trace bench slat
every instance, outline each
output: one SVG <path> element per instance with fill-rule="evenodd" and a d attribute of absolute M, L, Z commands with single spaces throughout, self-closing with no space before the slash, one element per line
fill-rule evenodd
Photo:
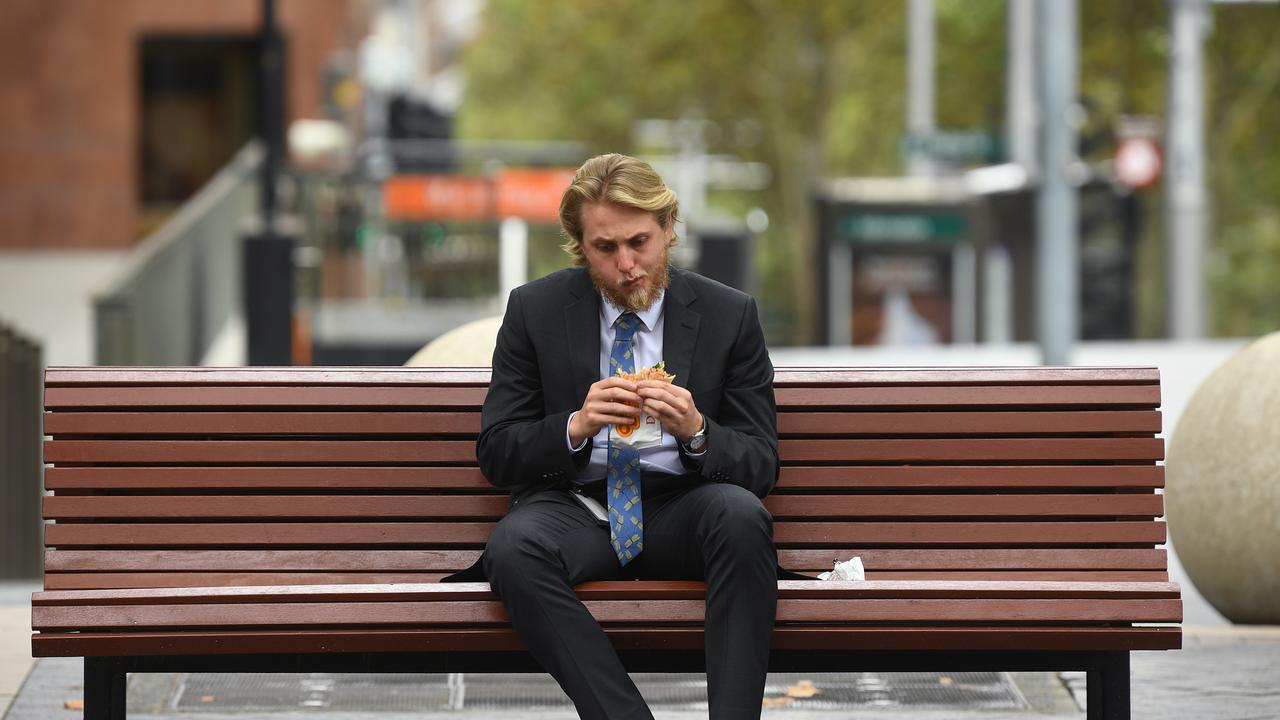
<path fill-rule="evenodd" d="M 1163 458 L 1163 441 L 1156 438 L 1106 439 L 1102 438 L 964 439 L 906 439 L 780 440 L 779 451 L 785 463 L 816 462 L 1047 462 L 1055 461 L 1155 461 Z"/>
<path fill-rule="evenodd" d="M 329 603 L 423 603 L 497 599 L 486 582 L 462 583 L 426 583 L 411 585 L 256 586 L 219 589 L 175 588 L 70 592 L 46 591 L 33 593 L 32 607 L 102 607 L 174 605 L 238 605 L 245 602 L 322 604 Z M 881 581 L 837 582 L 780 580 L 778 586 L 779 599 L 1004 599 L 1017 598 L 1070 599 L 1179 599 L 1178 585 L 1171 583 L 1036 582 L 942 581 L 921 582 Z M 706 587 L 701 580 L 652 580 L 640 584 L 633 581 L 592 581 L 575 586 L 575 593 L 584 600 L 611 600 L 704 599 Z"/>
<path fill-rule="evenodd" d="M 57 523 L 46 526 L 46 545 L 58 547 L 116 547 L 139 546 L 162 547 L 308 545 L 339 546 L 483 546 L 495 522 L 352 523 L 290 522 L 270 523 L 228 523 L 182 523 L 133 524 L 129 523 Z M 1148 545 L 1165 543 L 1165 525 L 1160 522 L 1119 521 L 1101 522 L 788 522 L 775 522 L 775 542 L 780 546 L 941 545 L 1009 545 L 1080 546 L 1105 544 Z"/>
<path fill-rule="evenodd" d="M 453 625 L 472 627 L 508 623 L 506 612 L 499 600 L 486 601 L 282 603 L 244 603 L 207 605 L 45 606 L 32 608 L 32 626 L 36 631 L 123 628 L 307 627 L 428 626 Z M 808 599 L 778 599 L 777 623 L 970 623 L 1013 624 L 1030 623 L 1180 622 L 1181 602 L 1176 599 L 1038 599 L 1021 597 L 1014 599 L 861 599 L 849 598 Z M 701 623 L 705 617 L 705 603 L 700 600 L 624 599 L 615 601 L 585 600 L 588 609 L 601 624 Z"/>
<path fill-rule="evenodd" d="M 779 489 L 783 491 L 806 488 L 857 490 L 887 488 L 970 488 L 979 489 L 1002 488 L 1155 488 L 1164 486 L 1164 467 L 1152 465 L 1110 466 L 1050 466 L 1016 465 L 976 467 L 970 466 L 937 465 L 933 466 L 785 466 L 780 470 Z"/>
<path fill-rule="evenodd" d="M 1161 431 L 1161 413 L 1155 410 L 1109 411 L 1078 410 L 1074 411 L 1047 412 L 1043 411 L 1001 412 L 978 411 L 958 412 L 782 412 L 777 415 L 778 428 L 780 435 L 803 434 L 831 435 L 836 434 L 904 435 L 928 434 L 949 435 L 1081 433 L 1094 435 L 1102 433 L 1157 433 Z"/>
<path fill-rule="evenodd" d="M 92 496 L 43 497 L 45 519 L 131 518 L 136 519 L 214 518 L 227 519 L 267 518 L 272 519 L 345 518 L 352 519 L 502 518 L 508 508 L 508 498 L 498 495 L 474 496 L 330 496 L 302 495 L 272 496 L 135 495 L 114 497 Z M 994 517 L 1157 517 L 1163 514 L 1163 497 L 1155 494 L 1083 494 L 1053 495 L 1036 494 L 991 496 L 933 495 L 810 495 L 770 496 L 764 504 L 776 520 L 790 519 L 811 520 L 838 518 L 927 517 L 931 518 Z"/>
<path fill-rule="evenodd" d="M 361 386 L 357 387 L 302 386 L 296 387 L 244 386 L 196 386 L 82 387 L 46 386 L 45 407 L 52 410 L 75 408 L 127 408 L 322 407 L 349 409 L 372 407 L 464 409 L 479 410 L 487 391 L 484 387 Z M 1113 406 L 1156 408 L 1160 403 L 1159 385 L 1041 385 L 923 386 L 890 386 L 776 387 L 777 408 L 918 407 L 997 407 L 1006 406 L 1095 408 Z"/>
<path fill-rule="evenodd" d="M 190 467 L 51 467 L 44 470 L 47 490 L 97 489 L 225 489 L 232 493 L 241 488 L 274 489 L 292 488 L 350 490 L 472 489 L 488 492 L 502 492 L 488 483 L 476 467 Z M 1016 465 L 982 467 L 941 465 L 933 466 L 783 466 L 775 493 L 812 488 L 830 492 L 896 488 L 986 489 L 995 488 L 1109 488 L 1142 489 L 1164 487 L 1164 466 L 1144 465 L 1114 466 L 1048 466 Z"/>
<path fill-rule="evenodd" d="M 421 386 L 389 387 L 374 386 L 346 387 L 301 386 L 297 387 L 267 387 L 255 386 L 233 387 L 195 385 L 174 387 L 152 386 L 128 387 L 46 387 L 45 402 L 46 409 L 81 408 L 192 408 L 199 409 L 233 407 L 327 407 L 347 409 L 369 408 L 430 408 L 479 410 L 487 391 L 485 387 L 448 386 L 444 387 Z"/>
<path fill-rule="evenodd" d="M 868 544 L 1019 545 L 1061 545 L 1076 546 L 1096 544 L 1159 544 L 1165 542 L 1165 525 L 1159 522 L 1046 522 L 1037 523 L 1015 522 L 917 522 L 908 523 L 838 522 L 775 523 L 775 541 L 779 546 L 827 545 L 844 546 Z"/>
<path fill-rule="evenodd" d="M 73 412 L 49 412 L 45 417 L 45 433 L 51 435 L 269 435 L 313 434 L 372 435 L 478 434 L 481 425 L 479 412 L 366 411 L 362 412 L 313 411 L 205 412 Z M 777 419 L 780 435 L 806 434 L 935 435 L 1157 433 L 1162 430 L 1159 410 L 1127 411 L 1013 412 L 781 412 Z"/>
<path fill-rule="evenodd" d="M 960 406 L 977 408 L 1006 406 L 1063 407 L 1103 407 L 1110 406 L 1155 407 L 1160 404 L 1159 387 L 1154 385 L 1097 385 L 1061 386 L 1057 385 L 913 386 L 881 387 L 777 387 L 775 394 L 779 409 L 791 408 L 902 407 L 937 407 Z"/>
<path fill-rule="evenodd" d="M 51 366 L 45 371 L 48 386 L 192 384 L 249 385 L 273 384 L 294 385 L 395 385 L 468 384 L 487 386 L 490 379 L 490 368 L 308 367 L 268 368 Z M 1039 384 L 1106 383 L 1159 384 L 1159 369 L 1154 367 L 971 367 L 940 368 L 866 367 L 851 368 L 781 367 L 775 369 L 775 385 L 838 383 L 842 384 L 965 383 L 1018 383 Z"/>
<path fill-rule="evenodd" d="M 141 572 L 137 573 L 53 573 L 45 575 L 45 589 L 50 590 L 70 590 L 144 588 L 213 588 L 252 585 L 303 585 L 416 583 L 437 582 L 449 574 L 444 572 L 398 573 L 375 572 L 355 573 L 317 572 L 311 573 L 266 572 Z M 873 581 L 978 581 L 982 580 L 1100 582 L 1168 582 L 1168 572 L 1127 570 L 1051 571 L 1044 570 L 1026 571 L 888 571 L 866 570 L 866 579 Z M 817 573 L 818 568 L 792 568 L 798 572 Z"/>
<path fill-rule="evenodd" d="M 52 467 L 45 470 L 46 488 L 59 490 L 86 489 L 223 489 L 231 491 L 248 488 L 368 489 L 466 489 L 503 492 L 486 481 L 477 467 L 192 467 Z"/>
<path fill-rule="evenodd" d="M 411 411 L 389 412 L 384 411 L 340 412 L 323 411 L 309 412 L 260 411 L 256 412 L 51 412 L 45 416 L 45 433 L 51 435 L 85 435 L 102 434 L 115 436 L 138 435 L 294 435 L 299 434 L 394 435 L 458 434 L 474 436 L 480 432 L 480 413 L 448 411 L 433 412 Z M 1141 421 L 1134 417 L 1128 425 L 1137 425 Z M 1125 423 L 1124 419 L 1116 418 L 1116 424 Z"/>
<path fill-rule="evenodd" d="M 108 550 L 46 550 L 44 563 L 46 574 L 85 571 L 136 572 L 175 571 L 276 571 L 321 572 L 454 571 L 470 566 L 481 554 L 476 550 Z M 1044 550 L 987 549 L 975 550 L 954 549 L 862 550 L 780 550 L 779 563 L 787 569 L 830 569 L 833 561 L 859 555 L 867 569 L 929 571 L 978 570 L 1165 570 L 1167 561 L 1166 551 L 1159 549 L 1066 549 Z"/>
<path fill-rule="evenodd" d="M 441 462 L 475 464 L 475 443 L 471 441 L 347 441 L 341 440 L 203 441 L 156 440 L 52 440 L 45 443 L 46 462 L 84 463 L 345 463 Z"/>
<path fill-rule="evenodd" d="M 33 639 L 33 655 L 44 657 L 198 654 L 349 652 L 383 652 L 523 651 L 524 646 L 513 630 L 496 628 L 483 630 L 402 628 L 394 630 L 272 630 L 50 634 L 37 634 Z M 1029 626 L 971 627 L 877 626 L 857 627 L 776 627 L 771 645 L 774 650 L 812 651 L 817 650 L 1024 650 L 1029 647 L 1046 650 L 1164 650 L 1181 648 L 1180 627 L 1039 627 Z M 641 628 L 607 627 L 606 633 L 617 648 L 650 651 L 655 647 L 676 651 L 695 651 L 703 649 L 702 628 Z"/>
<path fill-rule="evenodd" d="M 468 441 L 282 439 L 278 440 L 54 440 L 45 442 L 45 461 L 57 463 L 380 463 L 441 462 L 475 464 L 475 443 Z M 779 449 L 784 463 L 819 462 L 964 462 L 1153 461 L 1163 458 L 1163 441 L 1157 438 L 928 439 L 781 440 Z"/>

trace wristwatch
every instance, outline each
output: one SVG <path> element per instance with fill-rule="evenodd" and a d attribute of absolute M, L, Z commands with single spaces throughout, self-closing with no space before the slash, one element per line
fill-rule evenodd
<path fill-rule="evenodd" d="M 706 449 L 707 443 L 706 423 L 705 418 L 702 427 L 690 437 L 688 441 L 681 444 L 687 453 L 696 454 L 703 452 Z"/>

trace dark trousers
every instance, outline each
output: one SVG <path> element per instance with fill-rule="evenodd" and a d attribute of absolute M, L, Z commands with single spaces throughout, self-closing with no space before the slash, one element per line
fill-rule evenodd
<path fill-rule="evenodd" d="M 565 490 L 547 490 L 521 499 L 492 532 L 484 556 L 484 569 L 494 591 L 501 597 L 516 630 L 531 653 L 559 683 L 584 719 L 649 719 L 653 718 L 602 629 L 571 589 L 575 584 L 593 580 L 644 579 L 703 579 L 707 582 L 705 645 L 710 720 L 759 718 L 777 600 L 776 552 L 772 540 L 772 519 L 758 498 L 739 486 L 710 483 L 698 476 L 645 476 L 642 482 L 644 502 L 644 552 L 622 568 L 609 542 L 608 526 L 598 522 Z M 601 486 L 587 489 L 601 497 Z"/>

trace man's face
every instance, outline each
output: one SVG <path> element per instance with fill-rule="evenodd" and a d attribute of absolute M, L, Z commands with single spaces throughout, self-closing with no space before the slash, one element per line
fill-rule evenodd
<path fill-rule="evenodd" d="M 598 289 L 612 302 L 623 309 L 638 312 L 648 309 L 656 300 L 660 291 L 668 286 L 668 249 L 672 236 L 672 229 L 662 227 L 651 212 L 605 201 L 582 206 L 582 244 L 590 276 Z"/>

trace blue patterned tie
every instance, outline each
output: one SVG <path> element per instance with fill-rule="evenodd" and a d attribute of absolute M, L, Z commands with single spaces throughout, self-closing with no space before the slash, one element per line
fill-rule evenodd
<path fill-rule="evenodd" d="M 620 564 L 624 566 L 640 553 L 643 547 L 643 518 L 640 485 L 639 452 L 636 448 L 615 446 L 613 442 L 616 428 L 610 432 L 607 468 L 608 491 L 607 496 L 611 533 L 611 543 L 619 559 Z M 619 370 L 630 373 L 635 371 L 632 338 L 640 323 L 636 314 L 628 312 L 621 315 L 615 323 L 615 336 L 610 356 L 610 376 L 616 375 Z"/>

